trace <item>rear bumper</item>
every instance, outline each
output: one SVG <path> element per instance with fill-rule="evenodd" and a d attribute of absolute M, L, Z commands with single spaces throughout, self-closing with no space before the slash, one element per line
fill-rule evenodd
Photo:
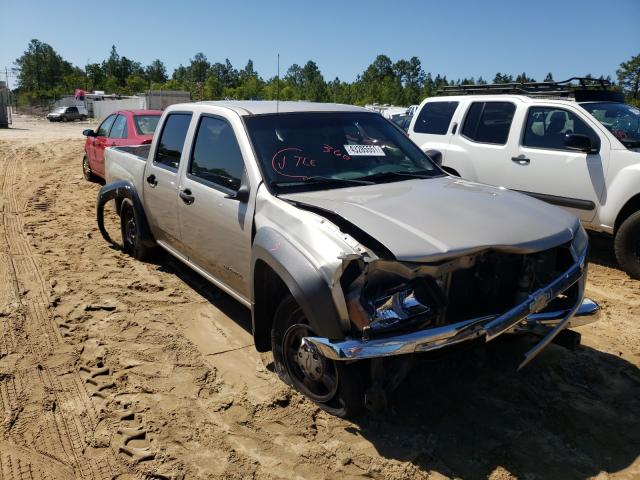
<path fill-rule="evenodd" d="M 585 252 L 567 271 L 543 288 L 533 293 L 523 302 L 502 315 L 475 318 L 439 327 L 435 327 L 389 337 L 376 338 L 365 341 L 358 339 L 349 339 L 335 342 L 321 337 L 307 337 L 303 340 L 312 345 L 325 357 L 333 360 L 344 361 L 376 358 L 428 351 L 450 346 L 481 337 L 489 341 L 504 333 L 528 332 L 543 333 L 545 337 L 527 353 L 521 367 L 533 359 L 563 328 L 580 326 L 596 321 L 599 317 L 599 306 L 592 300 L 583 298 L 586 273 Z M 579 295 L 575 305 L 569 309 L 550 312 L 539 312 L 552 300 L 578 282 Z"/>

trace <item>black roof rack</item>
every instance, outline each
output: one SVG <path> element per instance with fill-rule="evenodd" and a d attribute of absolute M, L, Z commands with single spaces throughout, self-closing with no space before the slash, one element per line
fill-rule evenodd
<path fill-rule="evenodd" d="M 609 80 L 586 77 L 573 77 L 563 81 L 539 82 L 516 82 L 480 85 L 457 85 L 445 86 L 437 91 L 436 95 L 462 95 L 499 94 L 517 94 L 535 97 L 558 98 L 573 98 L 576 102 L 589 101 L 605 101 L 624 102 L 623 93 L 611 89 L 612 85 Z"/>

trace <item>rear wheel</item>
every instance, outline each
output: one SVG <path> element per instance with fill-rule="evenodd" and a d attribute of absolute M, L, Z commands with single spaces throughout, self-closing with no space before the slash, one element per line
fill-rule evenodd
<path fill-rule="evenodd" d="M 301 338 L 315 335 L 302 310 L 292 296 L 288 295 L 282 300 L 275 313 L 272 331 L 272 348 L 276 369 L 281 379 L 313 401 L 322 409 L 333 415 L 344 418 L 351 417 L 361 412 L 364 407 L 364 383 L 365 373 L 359 364 L 347 364 L 326 359 L 311 345 L 304 345 Z"/>
<path fill-rule="evenodd" d="M 81 121 L 83 121 L 87 120 L 87 116 L 86 115 L 82 115 L 80 118 Z"/>
<path fill-rule="evenodd" d="M 626 219 L 619 228 L 615 236 L 614 243 L 614 247 L 616 258 L 620 266 L 631 278 L 640 279 L 640 211 L 633 214 Z"/>
<path fill-rule="evenodd" d="M 123 251 L 137 259 L 143 261 L 149 257 L 151 253 L 151 249 L 145 245 L 142 240 L 141 221 L 137 216 L 132 202 L 128 198 L 124 198 L 120 208 L 121 230 L 122 241 L 123 247 Z"/>
<path fill-rule="evenodd" d="M 91 170 L 87 155 L 84 155 L 82 162 L 83 175 L 86 181 L 94 182 L 98 179 L 95 175 Z"/>

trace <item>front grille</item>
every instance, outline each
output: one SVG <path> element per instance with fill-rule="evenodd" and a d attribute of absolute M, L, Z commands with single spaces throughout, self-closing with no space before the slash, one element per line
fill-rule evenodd
<path fill-rule="evenodd" d="M 527 255 L 490 252 L 479 257 L 472 268 L 457 270 L 451 274 L 448 290 L 448 303 L 445 316 L 445 323 L 454 323 L 458 321 L 489 315 L 500 315 L 526 299 L 529 294 L 546 285 L 570 268 L 573 262 L 570 250 L 565 246 Z M 552 302 L 554 308 L 576 300 L 577 288 L 568 290 L 565 296 Z"/>

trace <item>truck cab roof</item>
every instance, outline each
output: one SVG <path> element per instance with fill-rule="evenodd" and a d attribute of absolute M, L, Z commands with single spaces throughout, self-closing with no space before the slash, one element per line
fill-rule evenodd
<path fill-rule="evenodd" d="M 241 116 L 281 113 L 312 112 L 371 112 L 363 107 L 333 103 L 324 103 L 289 101 L 246 101 L 226 100 L 224 101 L 208 101 L 196 102 L 195 105 L 198 105 L 227 108 L 234 111 Z M 177 105 L 173 105 L 172 109 L 184 108 L 185 103 Z"/>

